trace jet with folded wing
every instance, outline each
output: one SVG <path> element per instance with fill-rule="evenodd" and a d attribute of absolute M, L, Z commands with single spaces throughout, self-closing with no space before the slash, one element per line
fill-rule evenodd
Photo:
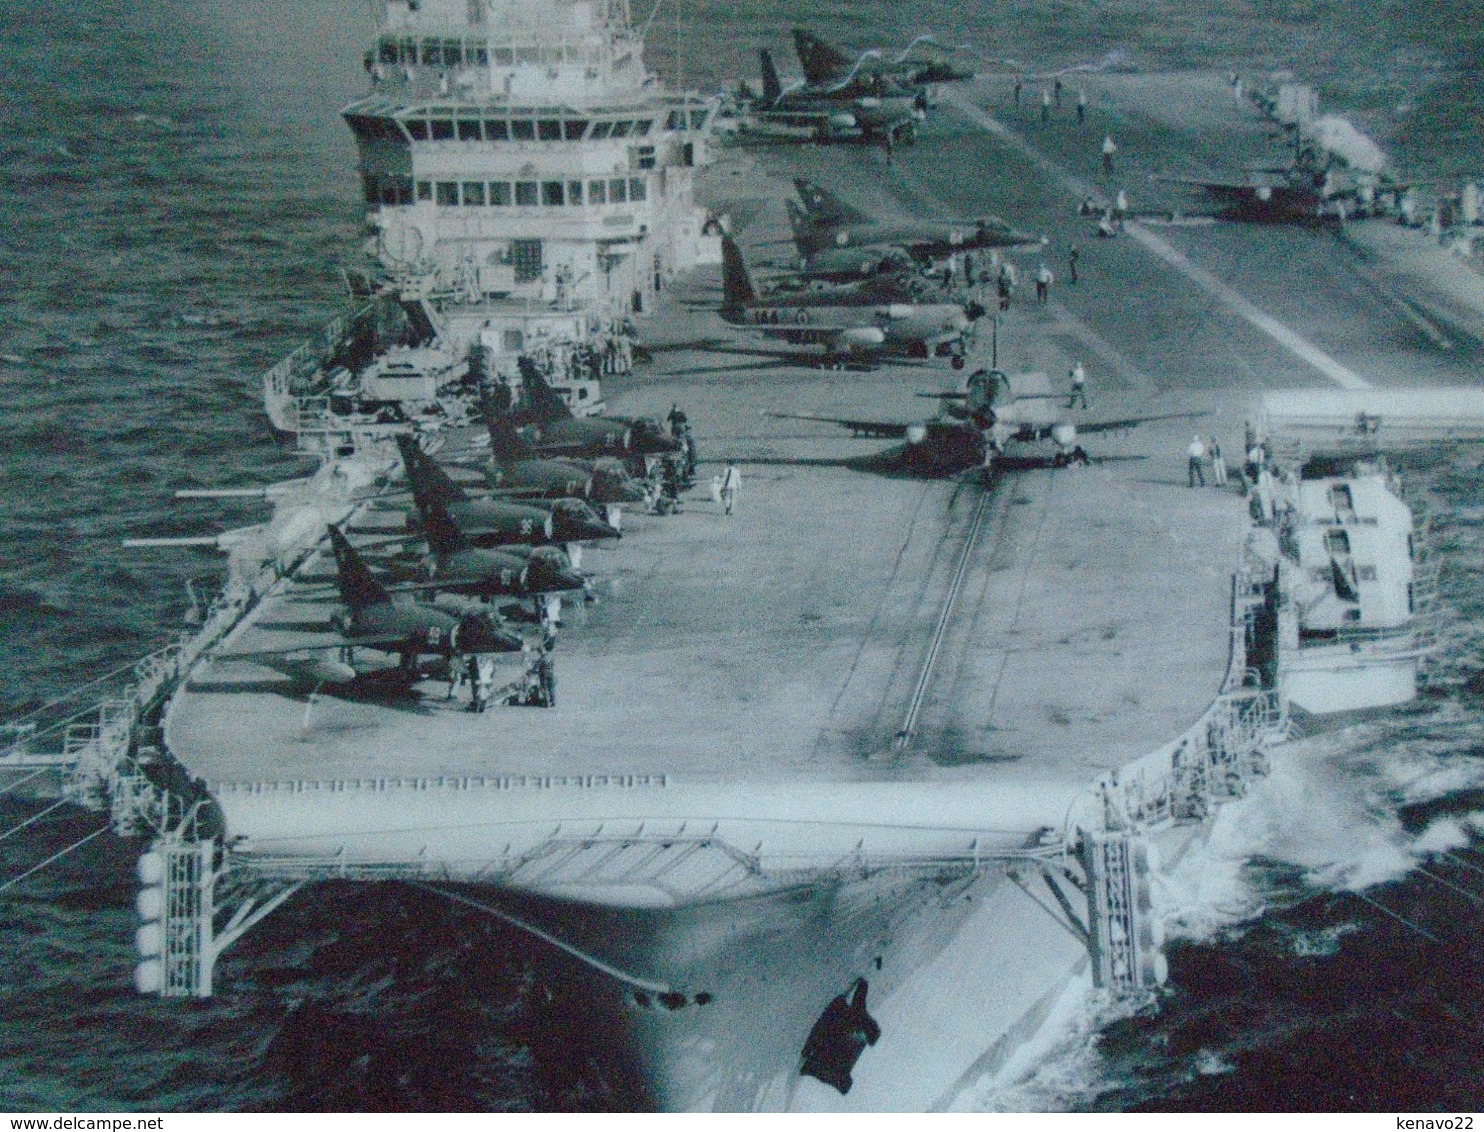
<path fill-rule="evenodd" d="M 902 87 L 888 77 L 857 67 L 845 75 L 822 84 L 806 82 L 788 89 L 783 86 L 770 52 L 765 48 L 760 51 L 763 91 L 752 110 L 750 127 L 760 133 L 814 140 L 859 140 L 890 145 L 897 142 L 910 144 L 915 138 L 916 124 L 923 111 L 924 97 L 918 92 Z"/>
<path fill-rule="evenodd" d="M 1077 442 L 1080 435 L 1129 429 L 1143 423 L 1205 415 L 1189 411 L 1096 421 L 1075 422 L 1062 405 L 1066 395 L 1053 393 L 1045 374 L 1025 374 L 1012 376 L 1001 371 L 979 369 L 970 375 L 962 392 L 918 394 L 944 402 L 942 413 L 935 417 L 911 422 L 893 422 L 786 413 L 769 413 L 776 418 L 828 422 L 850 429 L 854 435 L 906 441 L 900 454 L 907 466 L 922 475 L 947 476 L 978 468 L 989 468 L 1010 442 L 1030 443 L 1051 442 L 1055 447 L 1052 463 L 1059 465 L 1086 458 Z"/>
<path fill-rule="evenodd" d="M 821 346 L 827 358 L 895 350 L 923 358 L 959 342 L 986 310 L 970 297 L 966 302 L 913 276 L 880 276 L 852 285 L 762 296 L 758 293 L 738 247 L 729 235 L 723 235 L 723 300 L 720 312 L 726 322 L 796 346 Z"/>
<path fill-rule="evenodd" d="M 795 245 L 804 262 L 804 274 L 829 278 L 858 277 L 878 273 L 886 264 L 929 263 L 965 251 L 1036 246 L 1043 242 L 1036 236 L 1017 230 L 1001 218 L 989 215 L 973 221 L 925 218 L 873 216 L 853 206 L 814 182 L 799 178 L 794 181 L 800 202 L 789 201 L 787 205 Z"/>
<path fill-rule="evenodd" d="M 838 81 L 858 67 L 868 72 L 883 75 L 902 85 L 918 87 L 945 82 L 969 80 L 974 77 L 974 71 L 954 65 L 951 57 L 953 53 L 928 35 L 918 36 L 895 58 L 887 59 L 881 51 L 873 49 L 853 58 L 845 51 L 802 28 L 794 28 L 793 33 L 795 47 L 807 82 L 818 86 Z"/>

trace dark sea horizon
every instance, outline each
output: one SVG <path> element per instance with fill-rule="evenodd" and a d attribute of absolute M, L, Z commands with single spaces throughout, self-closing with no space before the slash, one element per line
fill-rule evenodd
<path fill-rule="evenodd" d="M 172 501 L 177 488 L 257 485 L 308 471 L 261 411 L 260 374 L 343 307 L 341 268 L 354 265 L 363 218 L 353 142 L 337 111 L 362 90 L 361 52 L 374 20 L 362 0 L 39 0 L 0 7 L 8 65 L 0 74 L 0 266 L 0 650 L 9 676 L 0 692 L 2 720 L 162 646 L 182 630 L 189 580 L 208 595 L 224 577 L 218 555 L 123 551 L 123 538 L 210 533 L 263 519 L 261 503 Z M 1478 448 L 1408 458 L 1403 471 L 1433 502 L 1448 620 L 1431 687 L 1413 707 L 1285 746 L 1270 777 L 1218 821 L 1211 841 L 1163 894 L 1179 915 L 1158 1010 L 1092 1005 L 1027 1079 L 983 1092 L 981 1108 L 1099 1111 L 1470 1110 L 1484 1107 L 1484 851 L 1484 470 Z M 0 1111 L 602 1110 L 625 1103 L 615 1084 L 540 1009 L 547 995 L 528 940 L 488 917 L 400 886 L 322 885 L 286 906 L 225 955 L 214 1000 L 169 1003 L 137 996 L 132 986 L 136 844 L 107 835 L 0 897 Z M 796 21 L 851 44 L 903 43 L 923 31 L 971 47 L 989 65 L 1050 69 L 1121 54 L 1140 69 L 1289 70 L 1318 86 L 1326 106 L 1353 115 L 1417 177 L 1484 175 L 1484 2 L 1350 5 L 1338 1 L 979 3 L 707 1 L 659 9 L 648 59 L 665 77 L 708 90 L 754 74 L 757 46 L 783 48 Z M 0 883 L 101 826 L 98 816 L 67 809 L 0 843 Z M 0 795 L 0 833 L 39 811 L 42 805 Z"/>

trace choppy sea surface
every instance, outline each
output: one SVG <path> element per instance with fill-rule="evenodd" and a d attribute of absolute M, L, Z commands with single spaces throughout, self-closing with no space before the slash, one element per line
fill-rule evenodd
<path fill-rule="evenodd" d="M 122 551 L 123 537 L 203 533 L 260 519 L 255 503 L 173 503 L 176 488 L 259 484 L 304 470 L 259 410 L 257 376 L 340 307 L 339 267 L 351 260 L 361 224 L 351 142 L 335 111 L 360 90 L 359 51 L 371 20 L 359 0 L 41 0 L 0 6 L 0 279 L 0 720 L 139 657 L 179 630 L 191 578 L 204 594 L 221 580 L 215 557 Z M 1478 1109 L 1484 1096 L 1484 851 L 1484 474 L 1477 449 L 1411 460 L 1408 473 L 1433 498 L 1450 620 L 1432 688 L 1413 708 L 1287 747 L 1252 796 L 1224 813 L 1211 841 L 1162 894 L 1178 913 L 1169 984 L 1154 1011 L 1089 1010 L 1026 1080 L 985 1089 L 981 1107 L 1072 1109 Z M 326 886 L 287 906 L 226 955 L 214 1001 L 162 1004 L 131 991 L 135 846 L 105 835 L 0 898 L 0 1110 L 565 1109 L 622 1107 L 626 1100 L 541 1008 L 548 995 L 523 940 L 489 918 L 405 889 Z M 1060 66 L 1122 51 L 1136 66 L 1293 69 L 1363 120 L 1413 172 L 1449 176 L 1484 169 L 1479 4 L 1054 2 L 946 5 L 837 0 L 808 6 L 810 23 L 845 40 L 900 42 L 926 30 L 997 60 Z M 777 0 L 663 7 L 652 38 L 651 63 L 702 88 L 751 71 L 757 45 L 781 46 L 804 6 Z M 99 828 L 96 817 L 63 810 L 0 842 L 0 881 Z M 40 807 L 0 796 L 0 832 Z"/>

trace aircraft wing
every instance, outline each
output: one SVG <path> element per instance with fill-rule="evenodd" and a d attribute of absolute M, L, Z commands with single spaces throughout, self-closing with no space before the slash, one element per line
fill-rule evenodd
<path fill-rule="evenodd" d="M 767 416 L 779 419 L 791 419 L 815 421 L 834 424 L 850 429 L 855 436 L 892 439 L 904 439 L 910 426 L 906 423 L 873 421 L 802 414 L 768 413 Z"/>
<path fill-rule="evenodd" d="M 1207 411 L 1186 411 L 1188 412 L 1170 413 L 1093 422 L 1077 422 L 1076 427 L 1078 434 L 1108 432 L 1130 429 L 1140 424 L 1164 420 L 1185 419 L 1208 416 Z"/>

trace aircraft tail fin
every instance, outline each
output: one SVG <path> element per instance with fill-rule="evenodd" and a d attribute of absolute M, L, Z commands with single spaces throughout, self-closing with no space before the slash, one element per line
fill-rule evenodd
<path fill-rule="evenodd" d="M 869 224 L 874 219 L 862 211 L 851 206 L 821 186 L 804 178 L 796 178 L 794 184 L 811 227 L 834 226 L 849 224 Z"/>
<path fill-rule="evenodd" d="M 782 94 L 782 85 L 770 53 L 767 49 L 763 47 L 760 51 L 760 61 L 762 74 L 763 92 L 763 99 L 766 106 L 771 108 L 778 101 Z"/>
<path fill-rule="evenodd" d="M 526 408 L 533 420 L 540 422 L 573 418 L 572 410 L 561 397 L 549 384 L 534 362 L 522 354 L 518 362 Z"/>
<path fill-rule="evenodd" d="M 795 27 L 793 31 L 794 44 L 807 82 L 812 85 L 821 85 L 844 76 L 852 69 L 855 61 L 837 48 L 804 29 Z"/>
<path fill-rule="evenodd" d="M 449 514 L 444 504 L 434 501 L 423 517 L 423 529 L 430 549 L 438 559 L 469 549 L 471 545 L 467 538 Z"/>
<path fill-rule="evenodd" d="M 434 459 L 427 455 L 410 435 L 400 433 L 396 439 L 402 456 L 409 484 L 418 510 L 425 514 L 431 502 L 436 501 L 444 505 L 454 502 L 467 500 L 467 494 L 444 470 Z"/>
<path fill-rule="evenodd" d="M 723 312 L 737 310 L 757 301 L 758 294 L 739 248 L 729 234 L 722 234 L 723 281 Z"/>
<path fill-rule="evenodd" d="M 389 603 L 391 599 L 385 588 L 377 581 L 362 557 L 355 549 L 339 528 L 331 524 L 328 528 L 337 569 L 337 584 L 342 599 L 353 614 L 377 605 Z"/>
<path fill-rule="evenodd" d="M 480 388 L 480 400 L 481 410 L 491 442 L 492 457 L 497 462 L 537 458 L 538 454 L 520 435 L 513 420 L 501 411 L 494 402 L 487 385 Z"/>
<path fill-rule="evenodd" d="M 805 208 L 792 198 L 788 198 L 785 203 L 791 231 L 796 248 L 801 256 L 808 257 L 818 251 L 823 243 L 828 243 L 828 239 L 821 241 L 818 228 L 813 224 L 809 215 Z"/>

